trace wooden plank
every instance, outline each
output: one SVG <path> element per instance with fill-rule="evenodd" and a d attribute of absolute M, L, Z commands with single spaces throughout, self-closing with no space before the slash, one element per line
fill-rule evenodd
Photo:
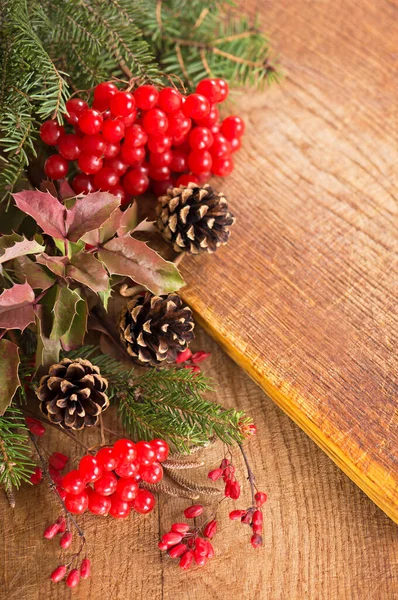
<path fill-rule="evenodd" d="M 189 285 L 183 292 L 185 300 L 193 307 L 203 324 L 225 349 L 328 454 L 391 518 L 398 522 L 398 435 L 397 424 L 398 358 L 397 267 L 398 229 L 397 190 L 398 177 L 397 114 L 398 99 L 397 74 L 398 4 L 387 0 L 341 0 L 317 2 L 310 0 L 271 0 L 248 3 L 253 12 L 260 11 L 262 23 L 276 44 L 287 76 L 282 86 L 256 94 L 241 94 L 234 109 L 246 118 L 247 133 L 232 176 L 215 184 L 225 192 L 238 219 L 229 245 L 212 256 L 186 259 L 181 270 Z"/>
<path fill-rule="evenodd" d="M 131 516 L 126 522 L 86 515 L 77 518 L 88 534 L 89 550 L 93 565 L 93 577 L 81 582 L 73 594 L 62 584 L 52 584 L 47 577 L 60 560 L 57 541 L 44 541 L 42 534 L 47 524 L 58 516 L 59 507 L 45 485 L 30 487 L 25 485 L 17 495 L 17 507 L 10 510 L 4 495 L 0 493 L 0 600 L 63 600 L 75 597 L 81 600 L 120 600 L 124 599 L 181 600 L 225 600 L 227 593 L 232 600 L 316 599 L 321 600 L 383 600 L 395 598 L 398 593 L 398 551 L 395 526 L 259 388 L 201 331 L 193 348 L 210 350 L 213 354 L 203 365 L 204 371 L 218 382 L 215 398 L 226 406 L 235 406 L 252 414 L 258 427 L 258 436 L 246 445 L 259 485 L 269 493 L 269 501 L 265 508 L 265 547 L 257 552 L 248 544 L 248 530 L 228 520 L 226 513 L 236 505 L 233 501 L 222 502 L 220 533 L 214 540 L 217 555 L 204 569 L 196 568 L 188 573 L 181 572 L 176 564 L 158 551 L 156 543 L 173 521 L 179 520 L 187 501 L 162 497 L 154 513 L 145 517 Z M 48 427 L 43 443 L 50 449 L 66 452 L 74 461 L 80 457 L 81 449 L 60 432 Z M 217 464 L 222 452 L 221 444 L 203 455 L 207 464 L 195 477 L 205 482 L 207 470 Z M 119 429 L 115 413 L 108 411 L 104 415 L 106 427 Z M 99 431 L 88 431 L 80 437 L 89 444 L 98 443 Z M 236 506 L 248 506 L 249 494 L 246 489 Z M 239 474 L 244 466 L 237 455 Z"/>

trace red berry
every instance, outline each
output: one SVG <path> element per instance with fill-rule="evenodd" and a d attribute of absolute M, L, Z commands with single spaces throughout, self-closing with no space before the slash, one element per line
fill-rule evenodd
<path fill-rule="evenodd" d="M 99 515 L 103 516 L 108 514 L 111 506 L 111 499 L 98 493 L 94 491 L 89 488 L 88 499 L 88 509 L 92 514 Z"/>
<path fill-rule="evenodd" d="M 208 478 L 212 480 L 212 481 L 216 481 L 221 477 L 223 473 L 223 469 L 219 468 L 213 470 L 208 473 Z"/>
<path fill-rule="evenodd" d="M 62 487 L 57 486 L 56 489 L 58 494 L 64 502 L 67 495 L 66 491 L 61 488 Z"/>
<path fill-rule="evenodd" d="M 66 103 L 66 109 L 68 114 L 66 117 L 67 122 L 74 126 L 76 126 L 78 123 L 79 116 L 88 108 L 88 104 L 80 98 L 70 98 Z"/>
<path fill-rule="evenodd" d="M 123 184 L 126 191 L 134 196 L 142 195 L 147 189 L 149 185 L 149 181 L 148 177 L 137 168 L 129 171 L 126 175 L 123 180 Z"/>
<path fill-rule="evenodd" d="M 170 531 L 162 536 L 161 540 L 165 543 L 170 547 L 181 542 L 183 535 L 180 534 L 176 532 Z"/>
<path fill-rule="evenodd" d="M 177 187 L 182 186 L 186 186 L 190 183 L 193 183 L 198 184 L 199 182 L 198 176 L 191 173 L 187 174 L 184 174 L 178 177 L 176 184 Z"/>
<path fill-rule="evenodd" d="M 228 139 L 232 139 L 237 137 L 241 137 L 244 133 L 245 127 L 244 121 L 238 116 L 229 116 L 223 120 L 221 127 L 221 133 Z"/>
<path fill-rule="evenodd" d="M 149 109 L 144 115 L 143 120 L 143 126 L 146 132 L 150 135 L 158 135 L 163 133 L 167 131 L 168 125 L 168 120 L 166 114 L 161 110 L 157 108 Z"/>
<path fill-rule="evenodd" d="M 138 473 L 138 467 L 137 463 L 132 462 L 134 463 L 125 463 L 121 464 L 116 468 L 115 473 L 120 477 L 128 479 L 131 478 L 135 477 Z"/>
<path fill-rule="evenodd" d="M 97 459 L 94 456 L 88 455 L 82 457 L 79 464 L 79 472 L 83 481 L 86 483 L 94 482 L 99 479 L 102 475 L 102 469 L 98 463 Z"/>
<path fill-rule="evenodd" d="M 253 533 L 261 534 L 263 529 L 263 524 L 261 523 L 253 523 L 252 525 L 252 529 Z"/>
<path fill-rule="evenodd" d="M 196 540 L 195 545 L 195 550 L 197 555 L 202 556 L 206 556 L 207 554 L 208 549 L 206 540 L 202 538 L 198 537 Z"/>
<path fill-rule="evenodd" d="M 59 525 L 58 523 L 54 523 L 46 528 L 43 535 L 45 539 L 52 539 L 58 534 L 59 530 Z"/>
<path fill-rule="evenodd" d="M 173 143 L 176 143 L 175 138 L 179 139 L 186 135 L 189 131 L 191 129 L 192 123 L 190 118 L 186 117 L 182 111 L 178 111 L 168 115 L 168 125 L 167 134 L 173 136 Z"/>
<path fill-rule="evenodd" d="M 204 150 L 208 149 L 212 146 L 213 142 L 213 135 L 209 129 L 204 127 L 196 127 L 191 130 L 189 137 L 189 144 L 193 150 Z"/>
<path fill-rule="evenodd" d="M 142 514 L 146 514 L 152 511 L 155 505 L 155 498 L 153 494 L 149 491 L 144 489 L 140 489 L 136 497 L 133 502 L 133 507 L 135 511 Z"/>
<path fill-rule="evenodd" d="M 116 158 L 109 159 L 104 161 L 104 166 L 105 168 L 109 168 L 113 171 L 120 177 L 125 174 L 126 170 L 127 172 L 128 166 L 118 157 L 114 157 Z"/>
<path fill-rule="evenodd" d="M 115 469 L 118 465 L 119 461 L 114 454 L 113 449 L 108 447 L 104 447 L 97 452 L 96 457 L 98 464 L 102 467 L 103 471 L 111 471 Z"/>
<path fill-rule="evenodd" d="M 128 517 L 131 510 L 131 503 L 121 500 L 117 495 L 113 495 L 111 499 L 111 505 L 110 509 L 109 514 L 115 518 L 120 518 L 120 519 Z"/>
<path fill-rule="evenodd" d="M 267 500 L 268 497 L 266 493 L 259 491 L 257 491 L 254 497 L 256 502 L 257 507 L 261 507 Z"/>
<path fill-rule="evenodd" d="M 218 83 L 220 90 L 220 96 L 218 102 L 224 102 L 228 96 L 229 92 L 229 87 L 227 82 L 223 79 L 217 78 L 216 81 Z"/>
<path fill-rule="evenodd" d="M 105 121 L 102 127 L 102 133 L 106 141 L 115 143 L 119 141 L 123 138 L 125 131 L 125 125 L 118 119 L 111 120 L 110 119 Z"/>
<path fill-rule="evenodd" d="M 186 518 L 195 518 L 199 516 L 203 513 L 203 506 L 199 504 L 195 505 L 193 505 L 188 507 L 184 510 L 184 514 Z"/>
<path fill-rule="evenodd" d="M 148 483 L 155 484 L 161 481 L 163 477 L 163 471 L 162 467 L 159 463 L 155 462 L 154 463 L 140 470 L 140 475 L 142 480 Z"/>
<path fill-rule="evenodd" d="M 95 108 L 101 111 L 108 110 L 111 97 L 115 95 L 118 91 L 117 87 L 113 83 L 109 82 L 103 82 L 95 87 L 94 92 L 94 100 Z"/>
<path fill-rule="evenodd" d="M 96 188 L 104 191 L 108 191 L 119 183 L 119 175 L 112 169 L 108 167 L 103 167 L 94 177 L 94 184 Z"/>
<path fill-rule="evenodd" d="M 96 190 L 93 183 L 92 178 L 84 173 L 78 173 L 72 181 L 72 188 L 76 194 L 90 193 Z"/>
<path fill-rule="evenodd" d="M 75 588 L 78 584 L 80 579 L 80 574 L 78 569 L 72 569 L 69 573 L 67 577 L 66 582 L 67 586 L 71 588 Z"/>
<path fill-rule="evenodd" d="M 134 97 L 131 93 L 122 91 L 118 92 L 110 98 L 110 109 L 113 116 L 120 117 L 126 117 L 130 115 L 133 111 L 135 107 L 135 101 Z"/>
<path fill-rule="evenodd" d="M 139 124 L 135 124 L 125 130 L 125 141 L 127 145 L 135 147 L 144 146 L 147 142 L 148 136 L 145 130 Z"/>
<path fill-rule="evenodd" d="M 196 92 L 204 96 L 212 103 L 220 102 L 222 97 L 221 89 L 217 79 L 204 79 L 200 81 L 196 88 Z"/>
<path fill-rule="evenodd" d="M 91 575 L 91 564 L 89 559 L 85 558 L 82 562 L 80 568 L 80 574 L 81 578 L 85 579 L 90 577 Z"/>
<path fill-rule="evenodd" d="M 169 452 L 169 446 L 165 440 L 156 438 L 157 439 L 153 439 L 150 443 L 151 446 L 154 450 L 156 455 L 156 459 L 158 462 L 162 462 L 166 460 L 168 456 Z"/>
<path fill-rule="evenodd" d="M 241 147 L 241 138 L 236 138 L 229 139 L 230 144 L 232 153 L 238 151 Z"/>
<path fill-rule="evenodd" d="M 158 548 L 162 551 L 168 550 L 168 544 L 165 543 L 161 541 L 158 544 Z"/>
<path fill-rule="evenodd" d="M 147 110 L 151 109 L 155 107 L 158 101 L 159 93 L 155 86 L 151 85 L 142 85 L 135 90 L 134 95 L 135 100 L 137 107 L 143 110 Z"/>
<path fill-rule="evenodd" d="M 139 488 L 137 483 L 133 478 L 127 479 L 120 478 L 117 483 L 117 489 L 116 491 L 118 496 L 124 501 L 129 502 L 135 499 L 138 493 Z"/>
<path fill-rule="evenodd" d="M 130 146 L 125 142 L 122 146 L 120 155 L 122 160 L 128 165 L 133 166 L 139 166 L 144 161 L 145 157 L 145 148 L 142 146 L 138 147 Z"/>
<path fill-rule="evenodd" d="M 63 476 L 59 471 L 50 465 L 49 468 L 49 473 L 51 478 L 56 485 L 61 486 L 62 486 Z"/>
<path fill-rule="evenodd" d="M 167 166 L 171 163 L 172 157 L 172 152 L 169 150 L 166 151 L 161 153 L 156 153 L 152 152 L 151 151 L 149 160 L 150 164 L 154 167 L 160 167 Z"/>
<path fill-rule="evenodd" d="M 175 148 L 172 152 L 172 159 L 169 166 L 170 166 L 171 171 L 180 173 L 186 171 L 188 168 L 188 156 L 184 151 Z"/>
<path fill-rule="evenodd" d="M 53 452 L 55 453 L 52 453 L 49 459 L 49 464 L 55 468 L 57 470 L 63 470 L 65 467 L 69 459 L 69 457 L 64 454 L 57 452 Z"/>
<path fill-rule="evenodd" d="M 43 473 L 41 469 L 39 467 L 35 467 L 34 471 L 31 475 L 30 477 L 30 481 L 33 485 L 37 485 L 38 484 L 42 481 L 43 477 Z"/>
<path fill-rule="evenodd" d="M 102 158 L 99 157 L 92 154 L 81 154 L 78 159 L 78 166 L 84 173 L 88 175 L 97 173 L 102 167 L 103 162 Z"/>
<path fill-rule="evenodd" d="M 203 534 L 206 538 L 213 538 L 214 536 L 217 532 L 217 522 L 216 520 L 212 520 L 206 525 L 204 529 Z"/>
<path fill-rule="evenodd" d="M 168 550 L 168 553 L 171 558 L 178 558 L 182 556 L 187 551 L 187 547 L 186 544 L 180 543 L 174 546 Z"/>
<path fill-rule="evenodd" d="M 56 146 L 60 138 L 64 133 L 64 127 L 58 124 L 58 122 L 54 120 L 50 120 L 43 122 L 40 128 L 40 137 L 44 143 L 51 146 Z"/>
<path fill-rule="evenodd" d="M 57 523 L 59 527 L 59 533 L 64 533 L 66 529 L 66 522 L 65 517 L 61 516 L 57 519 Z"/>
<path fill-rule="evenodd" d="M 241 522 L 245 524 L 250 524 L 251 520 L 251 511 L 247 511 L 249 512 L 245 512 L 245 513 L 241 518 Z"/>
<path fill-rule="evenodd" d="M 58 154 L 54 154 L 47 159 L 44 166 L 44 170 L 46 175 L 51 179 L 57 180 L 63 178 L 67 175 L 68 171 L 68 161 L 62 156 Z"/>
<path fill-rule="evenodd" d="M 76 160 L 80 154 L 81 150 L 80 142 L 80 138 L 75 134 L 65 134 L 60 137 L 58 141 L 58 150 L 61 155 L 65 158 L 69 160 Z"/>
<path fill-rule="evenodd" d="M 184 115 L 193 119 L 202 119 L 208 115 L 210 111 L 210 104 L 208 99 L 204 95 L 194 93 L 189 95 L 183 105 L 182 108 Z"/>
<path fill-rule="evenodd" d="M 136 444 L 136 453 L 137 461 L 142 465 L 150 465 L 155 462 L 156 458 L 156 453 L 154 449 L 149 442 L 141 441 Z"/>
<path fill-rule="evenodd" d="M 180 560 L 179 565 L 183 570 L 185 570 L 189 569 L 193 560 L 194 556 L 192 551 L 189 550 L 183 554 Z"/>
<path fill-rule="evenodd" d="M 63 478 L 62 482 L 62 486 L 66 491 L 67 493 L 72 494 L 77 494 L 83 491 L 85 487 L 85 483 L 79 471 L 77 470 L 72 470 L 66 474 Z"/>
<path fill-rule="evenodd" d="M 207 116 L 202 119 L 196 120 L 196 125 L 203 127 L 209 128 L 218 123 L 219 119 L 219 111 L 216 105 L 212 103 L 210 110 L 210 111 Z"/>
<path fill-rule="evenodd" d="M 227 156 L 221 158 L 213 159 L 212 168 L 212 174 L 219 176 L 227 176 L 233 172 L 234 164 L 232 158 Z"/>
<path fill-rule="evenodd" d="M 263 523 L 263 515 L 261 511 L 260 510 L 256 510 L 253 514 L 252 521 L 253 524 L 259 525 Z"/>
<path fill-rule="evenodd" d="M 230 154 L 231 150 L 231 146 L 228 140 L 221 134 L 216 134 L 210 151 L 213 158 L 214 159 L 226 156 Z"/>
<path fill-rule="evenodd" d="M 51 580 L 56 583 L 62 580 L 65 576 L 67 571 L 67 567 L 64 565 L 60 565 L 62 566 L 58 566 L 52 573 L 51 576 Z"/>
<path fill-rule="evenodd" d="M 70 512 L 74 514 L 80 514 L 84 513 L 88 506 L 88 495 L 86 491 L 83 491 L 78 494 L 67 494 L 64 502 L 67 509 Z"/>
<path fill-rule="evenodd" d="M 198 174 L 210 171 L 212 166 L 212 157 L 210 153 L 206 150 L 193 150 L 188 156 L 188 163 L 190 168 L 194 173 Z"/>
<path fill-rule="evenodd" d="M 110 192 L 108 193 L 110 193 L 118 198 L 119 198 L 120 203 L 123 204 L 127 202 L 129 202 L 129 198 L 128 198 L 125 190 L 121 184 L 119 184 L 107 190 Z"/>
<path fill-rule="evenodd" d="M 167 87 L 163 89 L 159 92 L 158 105 L 163 111 L 167 113 L 171 113 L 179 110 L 182 104 L 182 97 L 180 93 L 176 89 Z"/>
<path fill-rule="evenodd" d="M 31 433 L 37 436 L 41 436 L 45 434 L 45 429 L 41 422 L 37 419 L 32 417 L 27 417 L 26 416 L 25 421 L 27 427 Z"/>
<path fill-rule="evenodd" d="M 72 533 L 68 531 L 63 534 L 60 540 L 60 545 L 62 549 L 66 549 L 69 548 L 72 542 L 72 537 L 73 539 Z"/>
<path fill-rule="evenodd" d="M 190 525 L 186 523 L 173 523 L 171 527 L 171 531 L 184 535 L 186 533 L 190 530 Z"/>
<path fill-rule="evenodd" d="M 96 480 L 94 484 L 94 488 L 97 493 L 105 496 L 109 496 L 113 494 L 116 490 L 117 486 L 117 479 L 113 472 L 105 472 L 100 479 Z"/>
<path fill-rule="evenodd" d="M 102 156 L 104 153 L 107 146 L 107 143 L 102 134 L 98 133 L 94 135 L 87 135 L 83 137 L 80 141 L 80 145 L 82 153 L 98 156 Z"/>
<path fill-rule="evenodd" d="M 254 548 L 258 548 L 261 547 L 262 543 L 262 536 L 256 533 L 251 536 L 251 544 Z"/>
<path fill-rule="evenodd" d="M 160 135 L 155 135 L 149 136 L 148 141 L 148 149 L 153 153 L 163 153 L 168 150 L 169 150 L 172 144 L 172 138 L 164 133 Z"/>
<path fill-rule="evenodd" d="M 214 549 L 210 541 L 207 541 L 208 550 L 207 553 L 207 557 L 208 559 L 213 558 L 215 554 Z"/>
<path fill-rule="evenodd" d="M 103 121 L 103 118 L 100 112 L 94 109 L 89 108 L 80 114 L 78 122 L 79 127 L 84 134 L 93 135 L 100 132 Z"/>
<path fill-rule="evenodd" d="M 137 112 L 135 108 L 133 110 L 128 116 L 124 117 L 119 117 L 123 124 L 124 124 L 125 128 L 127 128 L 131 126 L 135 123 L 137 115 Z"/>
<path fill-rule="evenodd" d="M 178 364 L 183 363 L 189 360 L 192 356 L 192 351 L 188 348 L 186 348 L 186 349 L 178 354 L 175 362 Z"/>
<path fill-rule="evenodd" d="M 193 354 L 191 359 L 192 361 L 192 363 L 196 364 L 201 362 L 207 359 L 211 354 L 203 351 L 199 351 Z"/>
<path fill-rule="evenodd" d="M 152 163 L 149 168 L 149 177 L 154 180 L 157 181 L 162 181 L 166 180 L 170 178 L 170 170 L 168 166 L 155 167 Z"/>
<path fill-rule="evenodd" d="M 120 439 L 114 444 L 113 448 L 113 452 L 116 458 L 122 463 L 130 463 L 134 461 L 137 455 L 136 444 L 128 439 Z"/>
<path fill-rule="evenodd" d="M 244 510 L 234 510 L 230 512 L 229 515 L 230 520 L 240 520 L 246 513 L 246 511 Z"/>
<path fill-rule="evenodd" d="M 207 545 L 206 548 L 206 553 L 204 554 L 202 554 L 195 548 L 193 552 L 196 564 L 201 567 L 205 565 L 207 561 Z"/>
<path fill-rule="evenodd" d="M 108 142 L 105 149 L 104 153 L 104 157 L 105 159 L 109 159 L 117 157 L 119 154 L 121 149 L 121 145 L 118 143 L 114 143 Z"/>

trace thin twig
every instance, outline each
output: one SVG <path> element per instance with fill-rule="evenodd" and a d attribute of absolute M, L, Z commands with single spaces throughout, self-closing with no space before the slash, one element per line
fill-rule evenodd
<path fill-rule="evenodd" d="M 106 442 L 105 438 L 103 420 L 103 416 L 101 413 L 99 416 L 100 429 L 101 439 L 101 445 L 104 446 L 105 446 Z"/>
<path fill-rule="evenodd" d="M 251 490 L 252 500 L 252 505 L 255 506 L 255 477 L 251 469 L 246 453 L 243 448 L 242 444 L 238 444 L 240 450 L 244 459 L 247 470 L 248 477 L 247 478 L 249 482 Z"/>

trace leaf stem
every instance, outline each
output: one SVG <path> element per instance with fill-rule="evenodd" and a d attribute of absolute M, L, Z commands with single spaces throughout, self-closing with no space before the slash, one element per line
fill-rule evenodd
<path fill-rule="evenodd" d="M 255 506 L 255 477 L 253 471 L 252 471 L 249 463 L 248 458 L 242 444 L 238 444 L 240 450 L 242 454 L 246 467 L 248 476 L 247 478 L 249 482 L 251 490 L 252 502 L 252 506 Z"/>

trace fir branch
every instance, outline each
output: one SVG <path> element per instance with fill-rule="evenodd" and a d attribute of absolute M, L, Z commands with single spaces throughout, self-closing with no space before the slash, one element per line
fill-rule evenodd
<path fill-rule="evenodd" d="M 34 465 L 30 457 L 30 449 L 28 443 L 28 432 L 21 411 L 14 407 L 7 410 L 4 415 L 0 417 L 0 483 L 4 485 L 7 491 L 12 486 L 18 488 L 23 481 L 28 481 L 33 469 Z"/>

